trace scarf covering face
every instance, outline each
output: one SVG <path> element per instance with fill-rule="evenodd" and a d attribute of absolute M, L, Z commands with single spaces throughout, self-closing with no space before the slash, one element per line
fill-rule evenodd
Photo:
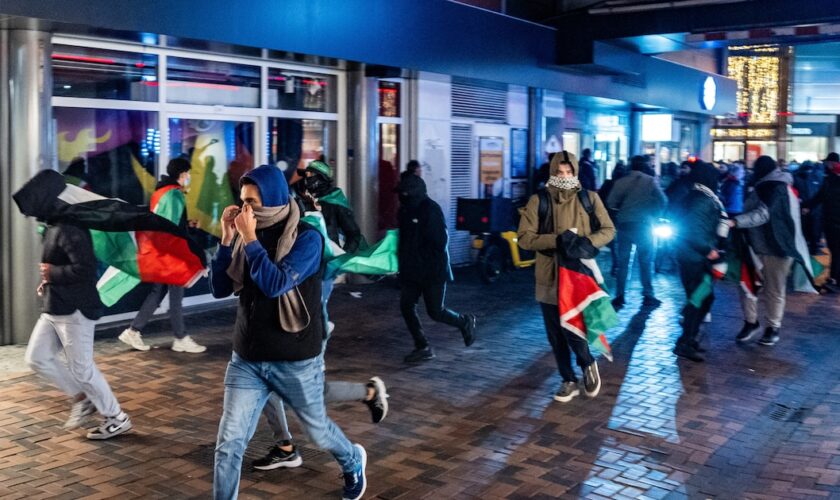
<path fill-rule="evenodd" d="M 281 235 L 278 240 L 274 261 L 279 264 L 290 251 L 296 240 L 300 218 L 300 211 L 297 203 L 291 200 L 288 204 L 278 207 L 263 207 L 254 209 L 254 214 L 257 220 L 257 230 L 264 229 L 285 221 L 285 226 Z M 296 286 L 278 298 L 280 327 L 286 332 L 297 333 L 309 326 L 311 318 L 299 289 Z M 232 261 L 226 272 L 233 282 L 233 289 L 236 294 L 242 290 L 246 259 L 243 241 L 237 236 L 233 241 Z"/>
<path fill-rule="evenodd" d="M 577 176 L 570 177 L 550 176 L 547 185 L 557 188 L 561 190 L 568 190 L 575 189 L 581 187 L 579 179 Z"/>

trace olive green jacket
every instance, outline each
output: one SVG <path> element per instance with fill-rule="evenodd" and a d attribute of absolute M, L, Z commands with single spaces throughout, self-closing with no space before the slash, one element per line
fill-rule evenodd
<path fill-rule="evenodd" d="M 600 197 L 593 191 L 588 192 L 595 214 L 600 222 L 600 229 L 593 233 L 590 228 L 589 216 L 578 199 L 577 190 L 561 191 L 553 187 L 547 187 L 552 199 L 554 234 L 538 234 L 539 222 L 539 195 L 532 195 L 526 206 L 520 210 L 521 217 L 518 233 L 518 243 L 521 248 L 534 251 L 547 250 L 552 251 L 556 250 L 556 236 L 569 229 L 577 228 L 577 234 L 588 237 L 593 245 L 598 248 L 606 245 L 615 237 L 615 228 Z M 536 301 L 548 304 L 558 304 L 557 265 L 555 259 L 538 252 L 536 256 L 535 272 L 536 282 Z"/>

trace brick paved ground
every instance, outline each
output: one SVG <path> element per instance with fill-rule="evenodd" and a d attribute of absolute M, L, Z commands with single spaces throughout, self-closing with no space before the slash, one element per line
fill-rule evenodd
<path fill-rule="evenodd" d="M 610 333 L 616 362 L 600 362 L 604 386 L 598 399 L 559 404 L 550 399 L 559 382 L 533 296 L 531 271 L 508 274 L 503 284 L 485 288 L 465 272 L 450 290 L 450 307 L 479 314 L 480 340 L 465 350 L 457 333 L 430 326 L 429 331 L 439 359 L 416 367 L 400 362 L 410 343 L 398 314 L 397 291 L 390 283 L 338 287 L 331 306 L 337 326 L 327 357 L 328 379 L 360 381 L 375 373 L 389 384 L 391 412 L 383 423 L 374 427 L 364 406 L 351 403 L 331 406 L 330 413 L 352 439 L 366 445 L 370 457 L 368 498 L 708 498 L 840 498 L 840 321 L 840 298 L 792 295 L 781 342 L 775 348 L 736 346 L 732 339 L 742 323 L 733 286 L 720 286 L 712 324 L 706 325 L 709 362 L 700 365 L 675 360 L 670 350 L 678 332 L 677 313 L 683 302 L 676 278 L 658 274 L 656 284 L 665 304 L 656 310 L 639 310 L 638 288 L 631 289 L 629 304 L 620 314 L 622 324 Z M 155 322 L 150 340 L 161 347 L 146 353 L 130 351 L 114 340 L 101 340 L 96 346 L 98 363 L 136 425 L 133 433 L 102 443 L 60 430 L 69 408 L 60 393 L 31 374 L 0 375 L 0 495 L 4 498 L 206 498 L 211 490 L 213 445 L 220 415 L 224 368 L 230 353 L 231 308 L 190 315 L 188 330 L 211 348 L 203 355 L 180 355 L 169 350 L 165 323 Z M 331 457 L 311 449 L 299 432 L 305 462 L 300 469 L 260 472 L 243 469 L 242 498 L 339 498 L 339 471 Z M 247 452 L 247 461 L 263 454 L 271 440 L 263 424 Z"/>

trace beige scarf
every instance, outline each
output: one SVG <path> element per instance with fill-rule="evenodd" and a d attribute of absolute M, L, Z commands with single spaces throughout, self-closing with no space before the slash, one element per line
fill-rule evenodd
<path fill-rule="evenodd" d="M 257 220 L 257 229 L 265 229 L 285 220 L 285 226 L 283 232 L 278 240 L 274 261 L 278 264 L 289 253 L 296 240 L 298 227 L 300 219 L 300 211 L 296 202 L 292 201 L 283 207 L 263 207 L 253 210 Z M 286 332 L 297 333 L 303 330 L 310 324 L 311 318 L 299 289 L 295 286 L 278 299 L 280 327 Z M 233 241 L 232 261 L 227 270 L 227 274 L 233 282 L 234 293 L 239 293 L 243 287 L 243 278 L 245 270 L 245 255 L 243 242 L 237 235 Z"/>

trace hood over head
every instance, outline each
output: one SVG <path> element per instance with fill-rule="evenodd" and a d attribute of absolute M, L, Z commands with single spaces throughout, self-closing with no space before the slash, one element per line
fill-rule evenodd
<path fill-rule="evenodd" d="M 248 179 L 254 182 L 258 187 L 262 201 L 263 207 L 279 207 L 289 204 L 289 188 L 284 173 L 276 167 L 269 165 L 261 165 L 244 175 L 241 179 Z M 242 184 L 242 180 L 240 180 L 240 188 Z"/>
<path fill-rule="evenodd" d="M 753 166 L 754 173 L 754 177 L 756 182 L 762 179 L 766 176 L 773 171 L 777 169 L 777 163 L 770 157 L 765 155 L 757 158 Z"/>
<path fill-rule="evenodd" d="M 24 215 L 34 217 L 42 221 L 48 221 L 55 214 L 57 198 L 66 188 L 64 176 L 53 170 L 43 170 L 23 185 L 17 192 L 13 194 L 13 198 L 19 209 Z"/>
<path fill-rule="evenodd" d="M 567 151 L 559 151 L 552 157 L 550 165 L 550 176 L 557 176 L 559 173 L 559 167 L 561 163 L 569 163 L 572 167 L 573 175 L 578 177 L 579 171 L 579 165 L 577 157 L 574 154 Z"/>
<path fill-rule="evenodd" d="M 698 160 L 694 165 L 689 175 L 689 179 L 696 184 L 700 184 L 708 188 L 713 192 L 717 193 L 719 188 L 719 170 L 712 165 Z"/>

